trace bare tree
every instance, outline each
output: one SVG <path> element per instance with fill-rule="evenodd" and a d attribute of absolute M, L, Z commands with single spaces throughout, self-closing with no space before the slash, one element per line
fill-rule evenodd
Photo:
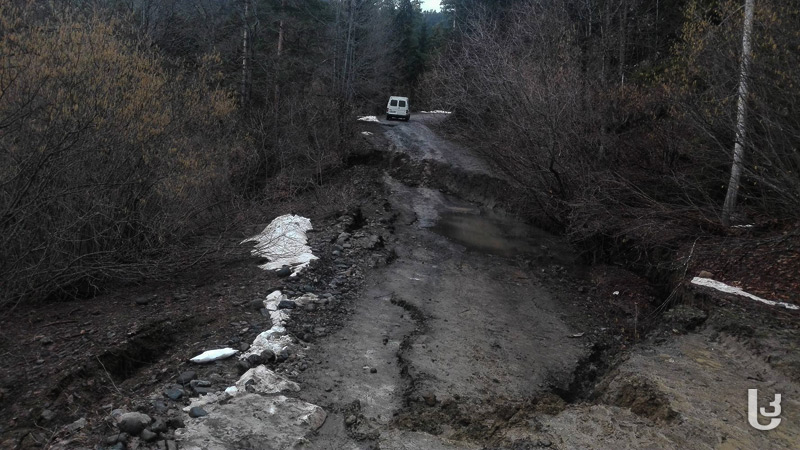
<path fill-rule="evenodd" d="M 722 213 L 722 223 L 726 226 L 730 225 L 732 215 L 735 208 L 742 170 L 744 155 L 744 146 L 747 128 L 747 106 L 748 82 L 751 54 L 751 37 L 753 25 L 754 0 L 745 0 L 745 15 L 742 36 L 742 50 L 740 67 L 737 106 L 737 112 L 736 133 L 731 173 Z"/>

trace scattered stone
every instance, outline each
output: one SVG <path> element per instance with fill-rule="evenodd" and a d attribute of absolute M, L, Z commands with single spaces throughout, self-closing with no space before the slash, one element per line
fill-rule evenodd
<path fill-rule="evenodd" d="M 149 298 L 145 297 L 139 297 L 135 299 L 135 304 L 139 306 L 141 306 L 148 305 L 149 301 Z"/>
<path fill-rule="evenodd" d="M 306 303 L 304 307 L 305 311 L 310 312 L 312 312 L 316 310 L 317 308 L 316 304 L 314 303 Z"/>
<path fill-rule="evenodd" d="M 246 342 L 242 342 L 239 347 L 239 349 L 241 352 L 245 352 L 249 350 L 250 346 L 250 344 Z"/>
<path fill-rule="evenodd" d="M 278 309 L 293 309 L 297 306 L 295 302 L 291 300 L 284 299 L 279 301 L 278 305 Z"/>
<path fill-rule="evenodd" d="M 281 351 L 276 354 L 276 361 L 279 363 L 286 361 L 289 357 L 289 352 L 287 348 L 282 348 Z"/>
<path fill-rule="evenodd" d="M 116 433 L 106 437 L 105 441 L 104 441 L 106 445 L 113 445 L 121 441 L 120 436 L 121 436 L 125 433 Z"/>
<path fill-rule="evenodd" d="M 211 373 L 208 378 L 212 383 L 221 384 L 225 382 L 226 380 L 224 377 L 217 373 Z"/>
<path fill-rule="evenodd" d="M 120 431 L 127 433 L 134 436 L 138 435 L 143 430 L 151 423 L 151 417 L 145 414 L 137 412 L 129 412 L 119 416 L 117 425 Z"/>
<path fill-rule="evenodd" d="M 72 433 L 79 430 L 84 428 L 86 426 L 87 422 L 86 418 L 81 418 L 70 424 L 65 427 L 68 432 Z"/>
<path fill-rule="evenodd" d="M 357 419 L 355 415 L 353 414 L 351 414 L 347 416 L 345 420 L 345 425 L 347 426 L 351 426 L 355 423 Z"/>
<path fill-rule="evenodd" d="M 209 387 L 204 387 L 198 386 L 193 388 L 193 391 L 198 395 L 206 395 L 211 393 L 215 390 L 214 389 Z"/>
<path fill-rule="evenodd" d="M 262 358 L 266 363 L 273 362 L 276 360 L 276 356 L 274 352 L 270 349 L 266 349 L 260 353 Z"/>
<path fill-rule="evenodd" d="M 250 309 L 257 311 L 264 308 L 265 305 L 263 300 L 254 300 L 248 303 Z"/>
<path fill-rule="evenodd" d="M 157 433 L 161 433 L 166 432 L 168 428 L 167 425 L 162 419 L 158 418 L 153 423 L 150 427 L 150 430 Z"/>
<path fill-rule="evenodd" d="M 184 385 L 195 379 L 196 379 L 197 376 L 195 371 L 189 370 L 190 371 L 185 371 L 183 372 L 177 377 L 176 382 L 179 384 Z"/>
<path fill-rule="evenodd" d="M 239 375 L 241 375 L 248 371 L 250 369 L 250 365 L 248 361 L 246 360 L 239 360 L 236 365 L 237 371 Z"/>
<path fill-rule="evenodd" d="M 147 429 L 144 429 L 140 434 L 140 438 L 146 442 L 151 442 L 157 439 L 158 435 L 152 431 Z"/>
<path fill-rule="evenodd" d="M 698 277 L 705 278 L 709 278 L 709 279 L 713 278 L 713 274 L 710 272 L 706 270 L 701 270 L 698 275 Z"/>
<path fill-rule="evenodd" d="M 209 381 L 205 380 L 193 380 L 189 383 L 192 388 L 201 387 L 209 387 L 213 384 Z"/>
<path fill-rule="evenodd" d="M 172 440 L 167 440 L 166 442 L 166 446 L 167 450 L 177 450 L 177 445 L 176 441 Z"/>
<path fill-rule="evenodd" d="M 199 407 L 192 407 L 189 412 L 189 416 L 193 418 L 197 418 L 205 416 L 209 415 L 208 414 L 203 408 Z"/>
<path fill-rule="evenodd" d="M 249 364 L 250 367 L 255 367 L 263 364 L 266 362 L 263 357 L 259 354 L 252 354 L 246 357 L 246 359 Z"/>
<path fill-rule="evenodd" d="M 552 446 L 552 442 L 548 440 L 538 440 L 536 444 L 541 447 L 550 447 Z"/>
<path fill-rule="evenodd" d="M 182 398 L 184 394 L 184 392 L 180 389 L 169 389 L 164 392 L 165 396 L 172 400 L 176 401 Z"/>
<path fill-rule="evenodd" d="M 165 401 L 162 399 L 153 399 L 152 401 L 152 405 L 155 411 L 162 414 L 167 412 L 169 408 L 169 404 Z"/>
<path fill-rule="evenodd" d="M 168 428 L 173 429 L 177 429 L 184 428 L 185 424 L 181 417 L 172 417 L 168 419 L 166 423 Z"/>
<path fill-rule="evenodd" d="M 377 368 L 373 367 L 371 368 L 370 369 L 370 373 L 374 374 L 377 373 Z"/>
<path fill-rule="evenodd" d="M 46 409 L 41 412 L 40 416 L 40 420 L 45 421 L 43 422 L 48 422 L 54 418 L 55 417 L 55 413 L 48 409 Z"/>
<path fill-rule="evenodd" d="M 285 265 L 282 268 L 277 270 L 276 273 L 278 277 L 288 277 L 292 272 L 290 267 Z"/>

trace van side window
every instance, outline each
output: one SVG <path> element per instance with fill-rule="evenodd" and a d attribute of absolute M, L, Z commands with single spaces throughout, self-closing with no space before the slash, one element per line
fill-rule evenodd
<path fill-rule="evenodd" d="M 399 107 L 406 107 L 406 102 L 404 101 L 399 101 Z"/>
<path fill-rule="evenodd" d="M 391 100 L 390 103 L 390 105 L 394 107 L 398 106 L 398 101 L 396 100 Z M 402 101 L 401 103 L 403 103 Z"/>

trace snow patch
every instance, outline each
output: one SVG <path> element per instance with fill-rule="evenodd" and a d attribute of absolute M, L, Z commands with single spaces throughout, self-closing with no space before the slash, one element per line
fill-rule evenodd
<path fill-rule="evenodd" d="M 435 110 L 431 111 L 421 111 L 421 113 L 430 114 L 451 114 L 453 113 L 449 111 L 439 110 Z"/>
<path fill-rule="evenodd" d="M 368 131 L 362 131 L 361 134 L 365 136 L 369 136 L 373 135 L 373 133 Z"/>
<path fill-rule="evenodd" d="M 300 386 L 296 383 L 282 376 L 267 368 L 263 364 L 250 369 L 242 375 L 236 383 L 237 392 L 250 392 L 262 394 L 275 394 L 280 392 L 289 391 L 296 392 L 300 391 Z"/>
<path fill-rule="evenodd" d="M 800 309 L 800 306 L 783 302 L 780 302 L 764 299 L 749 293 L 739 288 L 708 278 L 694 277 L 691 281 L 692 284 L 708 287 L 723 292 L 738 295 L 772 306 L 780 306 L 792 310 L 796 310 Z"/>
<path fill-rule="evenodd" d="M 272 328 L 259 334 L 254 340 L 249 350 L 240 357 L 244 359 L 248 356 L 255 354 L 259 355 L 263 352 L 268 349 L 276 354 L 285 348 L 290 346 L 293 344 L 293 340 L 290 336 L 286 335 L 286 331 L 284 327 L 280 326 L 273 326 Z"/>
<path fill-rule="evenodd" d="M 222 349 L 208 350 L 194 357 L 189 360 L 196 363 L 207 363 L 212 362 L 218 360 L 227 358 L 237 353 L 237 350 L 230 348 L 224 348 Z"/>
<path fill-rule="evenodd" d="M 285 266 L 290 266 L 292 271 L 291 277 L 295 277 L 299 273 L 314 260 L 318 259 L 307 244 L 307 231 L 313 229 L 310 219 L 296 215 L 283 215 L 275 219 L 259 234 L 242 241 L 242 243 L 255 242 L 256 244 L 251 253 L 255 256 L 267 258 L 271 261 L 260 266 L 263 270 L 278 270 Z"/>
<path fill-rule="evenodd" d="M 358 118 L 359 121 L 372 122 L 380 123 L 380 120 L 375 116 L 362 116 Z"/>

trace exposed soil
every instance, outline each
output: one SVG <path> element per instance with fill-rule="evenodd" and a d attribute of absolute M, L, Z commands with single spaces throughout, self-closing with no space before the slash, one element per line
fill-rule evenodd
<path fill-rule="evenodd" d="M 244 224 L 209 261 L 168 281 L 117 287 L 96 298 L 43 305 L 23 305 L 0 318 L 0 448 L 165 448 L 176 443 L 174 430 L 190 419 L 182 409 L 198 394 L 175 382 L 179 374 L 192 369 L 213 393 L 233 384 L 243 369 L 236 357 L 201 366 L 187 360 L 207 349 L 226 347 L 242 349 L 271 324 L 261 301 L 276 288 L 293 297 L 310 291 L 325 299 L 318 306 L 293 310 L 287 328 L 298 349 L 284 361 L 271 360 L 266 366 L 301 384 L 301 391 L 290 395 L 325 408 L 329 416 L 322 427 L 302 441 L 309 448 L 774 448 L 795 448 L 800 439 L 800 314 L 693 287 L 685 282 L 704 269 L 718 279 L 774 300 L 797 301 L 798 239 L 794 231 L 772 226 L 692 239 L 666 266 L 674 267 L 675 290 L 662 291 L 623 267 L 585 264 L 565 240 L 516 219 L 517 204 L 508 183 L 464 148 L 440 138 L 428 127 L 442 119 L 434 115 L 414 115 L 409 123 L 362 124 L 365 151 L 320 192 L 307 192 L 290 205 L 278 205 L 257 223 Z M 272 217 L 291 211 L 311 218 L 315 228 L 308 240 L 318 260 L 298 278 L 281 278 L 260 268 L 241 240 L 261 230 Z M 145 412 L 168 423 L 151 444 L 137 437 L 119 440 L 110 413 L 117 409 Z M 758 432 L 747 425 L 747 391 L 758 387 L 763 407 L 774 392 L 783 394 L 783 423 L 775 431 Z M 185 395 L 175 401 L 163 395 L 171 388 L 182 388 Z M 262 441 L 242 439 L 237 449 Z"/>

